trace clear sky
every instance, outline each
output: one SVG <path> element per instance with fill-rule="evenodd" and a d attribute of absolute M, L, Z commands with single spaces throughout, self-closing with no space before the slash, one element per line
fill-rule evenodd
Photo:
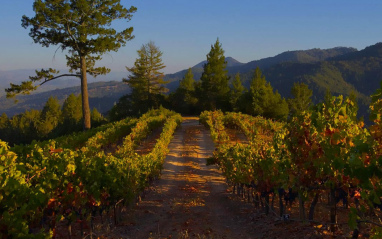
<path fill-rule="evenodd" d="M 193 66 L 206 58 L 212 44 L 219 38 L 226 55 L 245 63 L 250 61 L 272 56 L 288 50 L 301 50 L 315 48 L 325 49 L 340 46 L 353 47 L 361 49 L 382 41 L 382 0 L 241 0 L 121 0 L 124 7 L 136 6 L 138 9 L 129 23 L 119 22 L 115 27 L 133 26 L 135 38 L 117 52 L 112 52 L 104 56 L 102 64 L 109 67 L 114 71 L 124 71 L 126 66 L 132 66 L 137 56 L 136 51 L 144 44 L 152 40 L 163 52 L 163 60 L 166 66 L 165 73 L 172 73 Z M 44 48 L 34 43 L 28 35 L 29 31 L 21 27 L 21 15 L 34 16 L 32 8 L 33 0 L 1 0 L 0 17 L 0 70 L 49 68 L 66 69 L 65 54 L 59 50 L 53 57 L 57 47 Z"/>

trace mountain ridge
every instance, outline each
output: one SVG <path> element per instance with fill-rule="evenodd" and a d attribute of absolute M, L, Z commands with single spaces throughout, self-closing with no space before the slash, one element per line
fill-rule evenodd
<path fill-rule="evenodd" d="M 228 66 L 227 63 L 227 68 L 229 75 L 233 76 L 237 73 L 243 73 L 245 74 L 252 71 L 258 66 L 262 71 L 274 65 L 286 62 L 310 63 L 317 62 L 328 59 L 345 54 L 351 53 L 357 51 L 357 49 L 352 47 L 333 47 L 335 48 L 323 49 L 315 48 L 306 50 L 302 50 L 286 51 L 276 55 L 272 57 L 263 58 L 259 60 L 254 60 L 247 63 L 242 63 L 234 65 Z M 167 86 L 171 91 L 175 90 L 179 85 L 179 81 L 183 78 L 187 71 L 187 69 L 185 69 L 175 73 L 166 75 L 164 79 L 170 82 Z M 191 68 L 194 75 L 194 79 L 199 80 L 204 69 L 202 67 L 206 61 L 202 61 Z M 237 61 L 231 57 L 226 57 L 226 59 L 230 59 L 232 61 Z"/>
<path fill-rule="evenodd" d="M 315 48 L 307 50 L 287 51 L 274 56 L 257 60 L 251 61 L 247 63 L 242 63 L 231 57 L 227 57 L 227 67 L 228 73 L 231 77 L 239 72 L 244 85 L 248 87 L 254 70 L 258 66 L 262 71 L 267 80 L 283 97 L 290 97 L 290 90 L 295 82 L 300 82 L 305 83 L 314 91 L 313 101 L 316 103 L 322 100 L 327 89 L 331 90 L 332 94 L 337 95 L 341 94 L 348 95 L 352 92 L 357 93 L 360 103 L 360 109 L 361 115 L 366 116 L 370 97 L 380 85 L 382 78 L 382 43 L 377 43 L 360 50 L 349 47 L 338 47 L 327 49 L 321 49 Z M 173 91 L 179 86 L 179 82 L 185 74 L 187 69 L 171 74 L 165 75 L 165 80 L 171 82 L 165 86 Z M 202 61 L 192 67 L 195 80 L 199 80 L 203 70 L 203 66 L 206 61 Z M 0 113 L 4 112 L 4 105 L 7 105 L 4 95 L 0 100 Z M 117 79 L 122 86 L 121 79 L 128 74 L 120 71 Z M 128 86 L 123 83 L 124 94 L 128 93 Z M 122 96 L 122 93 L 117 93 L 113 100 L 114 102 L 118 100 L 117 96 Z M 56 91 L 47 91 L 46 94 L 55 94 Z M 98 111 L 104 112 L 108 110 L 102 109 Z M 6 112 L 11 111 L 9 106 Z M 31 103 L 29 107 L 35 107 Z M 26 105 L 23 110 L 27 109 Z"/>

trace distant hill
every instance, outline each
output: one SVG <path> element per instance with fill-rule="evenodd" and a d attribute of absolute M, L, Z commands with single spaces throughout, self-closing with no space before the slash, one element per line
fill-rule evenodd
<path fill-rule="evenodd" d="M 329 49 L 319 49 L 317 48 L 308 50 L 304 50 L 290 51 L 284 52 L 275 56 L 249 62 L 242 66 L 235 66 L 230 68 L 229 71 L 236 73 L 236 72 L 245 73 L 253 70 L 257 67 L 264 70 L 275 65 L 287 62 L 300 63 L 312 63 L 327 60 L 334 57 L 340 56 L 357 51 L 358 50 L 354 48 L 340 47 L 337 47 Z"/>
<path fill-rule="evenodd" d="M 19 69 L 21 70 L 0 71 L 0 96 L 6 95 L 4 89 L 10 87 L 10 83 L 18 84 L 24 81 L 29 79 L 29 76 L 35 76 L 35 69 Z M 37 91 L 32 93 L 39 93 L 52 90 L 66 88 L 80 85 L 80 80 L 77 78 L 67 77 L 52 81 L 39 87 Z M 95 78 L 88 75 L 88 82 L 90 83 L 104 81 L 120 81 L 127 76 L 127 71 L 123 72 L 115 72 L 113 71 L 108 74 L 99 76 Z M 67 70 L 60 70 L 60 73 L 68 73 Z"/>
<path fill-rule="evenodd" d="M 374 93 L 376 89 L 380 87 L 380 83 L 382 79 L 382 42 L 358 51 L 349 53 L 339 56 L 330 58 L 324 61 L 309 63 L 295 63 L 289 62 L 275 65 L 264 70 L 264 74 L 274 87 L 278 89 L 283 95 L 288 96 L 293 82 L 304 82 L 310 85 L 313 89 L 317 89 L 316 93 L 325 92 L 327 87 L 335 94 L 347 94 L 351 91 L 355 91 L 368 97 L 370 95 Z"/>
<path fill-rule="evenodd" d="M 291 88 L 294 82 L 302 82 L 308 84 L 313 91 L 314 99 L 315 102 L 321 101 L 325 95 L 326 89 L 330 89 L 333 95 L 337 95 L 341 94 L 346 96 L 353 92 L 358 95 L 358 101 L 360 109 L 359 114 L 368 120 L 368 109 L 370 102 L 370 95 L 374 93 L 380 86 L 382 79 L 382 43 L 378 43 L 362 50 L 353 52 L 330 58 L 324 61 L 309 63 L 293 63 L 289 62 L 275 65 L 267 69 L 263 72 L 267 79 L 272 85 L 276 89 L 285 97 L 289 97 Z"/>
<path fill-rule="evenodd" d="M 16 97 L 19 103 L 15 103 L 13 99 L 6 99 L 5 96 L 0 97 L 0 115 L 4 112 L 10 117 L 16 114 L 22 113 L 26 110 L 34 109 L 41 110 L 48 99 L 51 96 L 57 97 L 61 104 L 67 97 L 69 95 L 73 93 L 76 94 L 80 94 L 80 86 L 68 87 L 70 88 L 59 89 L 48 91 L 31 95 L 21 95 Z M 109 82 L 97 82 L 88 84 L 89 96 L 89 102 L 91 110 L 95 107 L 99 112 L 104 113 L 110 110 L 114 104 L 122 96 L 129 93 L 129 87 L 125 84 L 120 81 L 111 81 Z"/>
<path fill-rule="evenodd" d="M 337 48 L 325 49 L 318 49 L 318 48 L 307 50 L 290 51 L 284 52 L 275 56 L 253 61 L 246 63 L 241 63 L 231 57 L 226 57 L 227 64 L 227 68 L 229 75 L 233 76 L 237 73 L 241 73 L 244 78 L 244 81 L 248 80 L 248 74 L 258 67 L 262 70 L 264 70 L 275 65 L 287 62 L 300 63 L 311 63 L 318 62 L 329 59 L 335 57 L 344 55 L 350 53 L 357 52 L 357 49 L 353 48 L 341 47 L 335 47 Z M 171 91 L 176 89 L 179 85 L 179 81 L 183 78 L 187 71 L 187 69 L 175 73 L 166 75 L 165 79 L 171 82 L 167 86 Z M 195 80 L 199 80 L 203 71 L 203 66 L 207 61 L 203 61 L 194 66 L 192 69 L 194 76 Z"/>

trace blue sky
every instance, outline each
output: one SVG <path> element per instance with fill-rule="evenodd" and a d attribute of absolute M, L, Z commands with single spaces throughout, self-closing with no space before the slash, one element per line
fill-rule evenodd
<path fill-rule="evenodd" d="M 144 44 L 152 40 L 164 52 L 163 59 L 166 66 L 165 73 L 172 73 L 192 66 L 206 59 L 206 55 L 218 36 L 226 56 L 230 56 L 244 63 L 250 61 L 272 56 L 288 50 L 301 50 L 315 48 L 330 48 L 338 46 L 354 47 L 360 49 L 382 41 L 382 1 L 378 0 L 270 0 L 264 1 L 250 0 L 133 0 L 121 0 L 122 4 L 127 7 L 135 5 L 138 9 L 129 23 L 123 22 L 116 23 L 115 27 L 133 26 L 135 38 L 117 52 L 112 52 L 104 56 L 104 60 L 98 65 L 106 65 L 114 71 L 124 71 L 126 66 L 132 66 L 137 56 L 136 51 Z M 44 48 L 34 43 L 28 35 L 29 31 L 21 27 L 21 15 L 33 16 L 32 5 L 34 0 L 2 0 L 0 11 L 0 70 L 49 68 L 66 69 L 65 54 L 58 50 L 54 58 L 57 47 Z"/>

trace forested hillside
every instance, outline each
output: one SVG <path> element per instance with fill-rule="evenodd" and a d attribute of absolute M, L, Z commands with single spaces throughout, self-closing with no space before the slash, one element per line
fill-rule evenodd
<path fill-rule="evenodd" d="M 380 87 L 380 83 L 382 79 L 382 74 L 381 70 L 382 64 L 382 43 L 378 43 L 363 50 L 346 54 L 323 61 L 314 63 L 285 63 L 274 66 L 265 70 L 264 74 L 275 89 L 279 91 L 282 96 L 289 97 L 293 82 L 301 82 L 307 84 L 313 91 L 313 101 L 316 103 L 323 99 L 328 88 L 333 95 L 348 95 L 354 92 L 357 96 L 360 109 L 359 114 L 367 119 L 368 115 L 367 113 L 370 102 L 370 95 L 374 93 L 376 89 Z"/>
<path fill-rule="evenodd" d="M 359 51 L 353 48 L 338 47 L 326 50 L 314 49 L 303 51 L 292 51 L 282 53 L 276 56 L 233 66 L 227 66 L 228 73 L 231 77 L 231 82 L 235 73 L 240 73 L 244 86 L 249 87 L 251 78 L 256 67 L 260 68 L 267 80 L 283 97 L 291 97 L 290 93 L 294 82 L 298 82 L 307 84 L 309 88 L 313 90 L 313 102 L 317 103 L 322 100 L 328 89 L 334 95 L 350 95 L 353 91 L 357 96 L 360 109 L 360 116 L 367 118 L 368 105 L 370 104 L 369 96 L 379 87 L 382 79 L 382 43 L 378 43 Z M 170 75 L 166 75 L 167 80 L 173 81 L 167 85 L 171 91 L 179 86 L 179 80 L 184 76 L 186 70 Z M 202 72 L 201 63 L 192 68 L 195 80 L 199 80 Z"/>

